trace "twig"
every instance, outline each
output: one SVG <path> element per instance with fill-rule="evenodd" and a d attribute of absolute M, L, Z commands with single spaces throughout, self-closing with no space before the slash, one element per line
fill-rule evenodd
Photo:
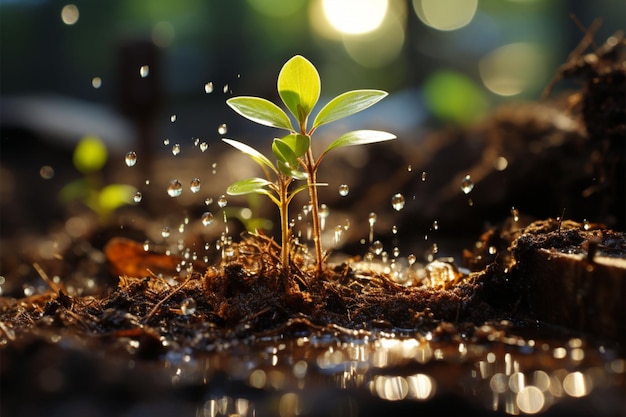
<path fill-rule="evenodd" d="M 166 301 L 185 286 L 190 280 L 192 276 L 191 273 L 184 282 L 183 282 L 176 288 L 165 297 L 156 304 L 147 315 L 146 315 L 142 321 L 142 324 L 146 324 L 148 321 L 156 312 L 163 304 Z"/>

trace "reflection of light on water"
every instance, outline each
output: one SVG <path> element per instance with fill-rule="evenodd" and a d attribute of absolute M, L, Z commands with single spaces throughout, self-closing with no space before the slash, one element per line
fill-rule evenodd
<path fill-rule="evenodd" d="M 487 409 L 512 415 L 541 413 L 566 397 L 580 398 L 592 394 L 594 387 L 609 387 L 623 382 L 625 363 L 623 359 L 603 360 L 603 351 L 585 347 L 581 339 L 575 338 L 556 348 L 544 343 L 512 337 L 505 337 L 489 346 L 465 342 L 434 342 L 431 335 L 411 338 L 400 338 L 390 333 L 370 334 L 355 332 L 344 341 L 335 334 L 323 334 L 311 337 L 301 337 L 288 341 L 280 338 L 274 346 L 269 338 L 262 346 L 236 353 L 218 352 L 206 359 L 206 365 L 187 354 L 168 355 L 173 384 L 194 379 L 188 373 L 207 384 L 207 399 L 197 410 L 197 416 L 212 417 L 235 415 L 252 416 L 272 408 L 271 414 L 288 417 L 314 412 L 322 405 L 318 401 L 330 392 L 336 396 L 340 391 L 363 392 L 385 401 L 426 401 L 446 393 L 464 394 L 467 399 L 484 405 Z M 219 395 L 214 394 L 215 387 L 211 380 L 214 372 L 227 372 L 231 380 L 239 380 L 252 388 L 265 392 L 262 397 L 257 392 L 249 399 L 242 390 L 226 396 L 223 388 L 218 388 Z M 584 361 L 577 360 L 577 349 L 585 350 Z"/>

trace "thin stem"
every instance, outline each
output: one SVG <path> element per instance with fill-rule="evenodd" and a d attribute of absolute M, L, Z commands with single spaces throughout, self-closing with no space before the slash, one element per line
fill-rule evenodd
<path fill-rule="evenodd" d="M 321 227 L 319 219 L 319 215 L 316 173 L 314 159 L 311 148 L 309 148 L 306 154 L 306 165 L 308 177 L 307 178 L 311 203 L 311 210 L 313 229 L 313 238 L 315 247 L 316 261 L 316 273 L 318 277 L 321 276 L 323 255 L 321 241 Z"/>
<path fill-rule="evenodd" d="M 279 174 L 279 199 L 280 201 L 279 208 L 281 220 L 281 231 L 282 235 L 281 246 L 281 258 L 282 268 L 285 273 L 289 270 L 289 265 L 290 261 L 289 256 L 290 252 L 289 243 L 290 238 L 289 227 L 289 214 L 288 210 L 289 200 L 287 195 L 288 191 L 288 186 L 291 180 L 286 180 Z"/>

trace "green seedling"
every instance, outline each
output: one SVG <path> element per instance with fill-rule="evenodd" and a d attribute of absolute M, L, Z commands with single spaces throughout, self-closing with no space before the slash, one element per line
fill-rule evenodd
<path fill-rule="evenodd" d="M 108 159 L 108 154 L 105 144 L 96 136 L 86 136 L 79 141 L 73 152 L 73 163 L 76 169 L 83 174 L 83 177 L 67 184 L 60 190 L 60 198 L 62 202 L 81 201 L 95 213 L 101 222 L 106 223 L 114 210 L 124 205 L 131 204 L 136 191 L 133 186 L 122 184 L 111 184 L 104 186 L 101 172 Z"/>
<path fill-rule="evenodd" d="M 316 271 L 319 277 L 322 271 L 323 257 L 319 212 L 317 172 L 323 158 L 331 150 L 342 147 L 374 143 L 395 139 L 395 135 L 384 131 L 368 130 L 357 130 L 346 133 L 335 139 L 316 159 L 311 148 L 312 136 L 318 127 L 347 117 L 368 108 L 388 95 L 385 91 L 368 89 L 348 91 L 334 98 L 321 108 L 309 126 L 309 118 L 319 99 L 321 88 L 319 73 L 312 63 L 300 55 L 296 55 L 285 63 L 278 76 L 277 87 L 281 100 L 295 119 L 295 125 L 284 110 L 270 101 L 257 97 L 241 96 L 228 99 L 227 104 L 240 115 L 259 124 L 286 130 L 291 133 L 282 139 L 275 139 L 272 148 L 273 153 L 277 157 L 278 187 L 288 187 L 292 179 L 306 178 L 310 199 L 316 260 Z M 264 182 L 257 179 L 250 179 L 226 192 L 256 192 L 270 186 L 270 182 Z M 274 166 L 268 161 L 261 160 L 258 152 L 253 156 L 245 144 L 249 155 L 261 165 Z M 287 205 L 281 211 L 281 223 L 287 226 Z M 226 139 L 228 143 L 242 150 L 241 143 Z M 295 192 L 292 193 L 281 201 L 288 205 Z M 288 242 L 283 227 L 283 251 Z"/>

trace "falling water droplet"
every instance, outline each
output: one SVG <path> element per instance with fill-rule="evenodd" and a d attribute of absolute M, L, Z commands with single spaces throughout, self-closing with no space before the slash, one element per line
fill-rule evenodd
<path fill-rule="evenodd" d="M 330 211 L 327 205 L 325 204 L 321 204 L 318 213 L 319 218 L 321 222 L 320 226 L 323 231 L 325 227 L 326 218 L 327 219 L 330 213 Z"/>
<path fill-rule="evenodd" d="M 405 205 L 405 199 L 403 195 L 399 193 L 398 193 L 393 196 L 391 200 L 392 206 L 396 211 L 399 211 L 403 209 Z"/>
<path fill-rule="evenodd" d="M 180 153 L 181 149 L 180 144 L 176 143 L 178 144 L 174 144 L 172 148 L 172 154 L 176 156 L 177 155 Z"/>
<path fill-rule="evenodd" d="M 170 228 L 166 226 L 162 228 L 161 235 L 164 239 L 165 239 L 169 238 L 171 234 L 170 229 Z"/>
<path fill-rule="evenodd" d="M 148 240 L 146 240 L 145 242 L 144 240 L 143 246 L 143 250 L 147 252 L 150 248 L 150 244 Z"/>
<path fill-rule="evenodd" d="M 132 152 L 128 152 L 125 156 L 125 162 L 128 167 L 131 167 L 135 165 L 137 160 L 137 156 L 135 152 L 131 151 Z"/>
<path fill-rule="evenodd" d="M 379 255 L 382 253 L 383 249 L 383 244 L 378 239 L 377 241 L 373 242 L 371 246 L 371 250 L 374 254 Z"/>
<path fill-rule="evenodd" d="M 207 197 L 204 202 L 206 206 L 209 206 L 213 201 L 213 199 L 209 197 Z"/>
<path fill-rule="evenodd" d="M 208 145 L 206 142 L 202 142 L 199 146 L 201 151 L 204 152 L 208 149 L 209 146 Z"/>
<path fill-rule="evenodd" d="M 223 195 L 221 195 L 218 199 L 217 203 L 220 208 L 222 208 L 226 207 L 228 203 L 226 197 Z"/>
<path fill-rule="evenodd" d="M 92 87 L 96 89 L 100 88 L 102 84 L 102 81 L 100 77 L 93 77 L 92 80 Z"/>
<path fill-rule="evenodd" d="M 584 219 L 583 222 L 583 230 L 588 231 L 590 228 L 590 224 L 588 220 L 586 219 Z"/>
<path fill-rule="evenodd" d="M 146 185 L 150 185 L 150 179 L 146 179 L 145 182 Z"/>
<path fill-rule="evenodd" d="M 172 123 L 176 121 L 177 119 L 177 115 L 175 114 L 173 114 L 170 116 L 170 120 Z"/>
<path fill-rule="evenodd" d="M 170 140 L 167 138 L 166 137 L 163 141 L 163 143 L 166 147 L 167 146 L 170 144 Z"/>
<path fill-rule="evenodd" d="M 186 316 L 187 315 L 191 315 L 195 313 L 197 307 L 197 303 L 196 302 L 193 298 L 189 297 L 182 300 L 180 308 L 181 314 Z"/>
<path fill-rule="evenodd" d="M 512 207 L 511 210 L 511 214 L 515 222 L 519 221 L 519 216 L 520 214 L 518 209 L 514 207 Z"/>
<path fill-rule="evenodd" d="M 344 230 L 342 226 L 341 225 L 337 225 L 334 229 L 334 243 L 337 244 L 338 244 L 341 238 L 342 234 Z"/>
<path fill-rule="evenodd" d="M 413 254 L 409 254 L 407 258 L 408 264 L 410 268 L 416 261 L 416 256 Z"/>
<path fill-rule="evenodd" d="M 207 82 L 204 86 L 205 93 L 208 93 L 206 94 L 212 93 L 214 88 L 213 86 L 213 82 Z"/>
<path fill-rule="evenodd" d="M 433 221 L 432 225 L 432 229 L 436 231 L 437 231 L 439 227 L 438 222 L 436 219 L 435 221 Z"/>
<path fill-rule="evenodd" d="M 196 193 L 200 191 L 201 185 L 200 179 L 196 178 L 193 178 L 191 181 L 190 185 L 190 189 L 192 193 Z"/>
<path fill-rule="evenodd" d="M 183 191 L 183 187 L 181 183 L 176 179 L 174 179 L 170 181 L 170 182 L 167 189 L 167 193 L 172 197 L 177 197 L 181 195 Z"/>
<path fill-rule="evenodd" d="M 396 235 L 398 231 L 398 229 L 396 225 L 393 225 L 391 229 L 392 234 Z"/>
<path fill-rule="evenodd" d="M 208 226 L 212 224 L 214 218 L 212 213 L 210 212 L 204 212 L 201 217 L 201 221 L 204 226 Z"/>
<path fill-rule="evenodd" d="M 427 172 L 425 171 L 423 171 L 421 175 L 421 181 L 424 182 L 426 181 L 427 176 Z"/>
<path fill-rule="evenodd" d="M 463 179 L 461 183 L 461 187 L 462 191 L 466 194 L 470 193 L 474 187 L 474 185 L 471 179 L 470 175 L 466 175 Z"/>
<path fill-rule="evenodd" d="M 392 253 L 393 257 L 397 258 L 400 254 L 400 249 L 398 247 L 394 247 Z"/>
<path fill-rule="evenodd" d="M 408 172 L 412 172 L 412 165 L 408 165 L 407 170 Z"/>
<path fill-rule="evenodd" d="M 375 225 L 375 224 L 377 220 L 377 215 L 373 212 L 371 212 L 368 216 L 368 222 L 371 228 L 372 227 Z"/>
<path fill-rule="evenodd" d="M 179 233 L 184 233 L 185 229 L 185 223 L 181 223 L 178 228 Z"/>
<path fill-rule="evenodd" d="M 343 225 L 344 231 L 348 231 L 350 228 L 351 224 L 349 219 L 345 219 L 344 226 Z"/>
<path fill-rule="evenodd" d="M 229 90 L 229 85 L 227 84 L 225 84 L 223 88 L 223 93 L 227 93 Z"/>
<path fill-rule="evenodd" d="M 339 195 L 344 197 L 348 195 L 349 193 L 349 186 L 345 184 L 341 184 L 339 188 Z"/>
<path fill-rule="evenodd" d="M 193 146 L 196 147 L 198 147 L 200 142 L 200 139 L 198 138 L 192 138 L 193 142 Z"/>
<path fill-rule="evenodd" d="M 143 196 L 141 192 L 139 191 L 137 191 L 134 196 L 133 199 L 135 203 L 140 203 L 142 199 Z"/>
<path fill-rule="evenodd" d="M 221 135 L 223 135 L 227 133 L 228 129 L 227 125 L 225 124 L 220 124 L 218 127 L 218 133 Z"/>
<path fill-rule="evenodd" d="M 488 249 L 488 253 L 492 255 L 497 253 L 497 248 L 494 246 L 490 246 Z"/>
<path fill-rule="evenodd" d="M 142 79 L 148 77 L 149 73 L 149 67 L 148 65 L 144 65 L 140 67 L 139 72 L 139 73 Z"/>

